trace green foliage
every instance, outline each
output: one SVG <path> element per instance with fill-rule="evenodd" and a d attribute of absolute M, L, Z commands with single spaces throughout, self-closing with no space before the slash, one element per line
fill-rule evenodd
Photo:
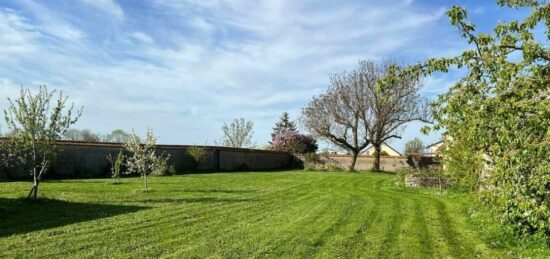
<path fill-rule="evenodd" d="M 201 147 L 196 146 L 192 146 L 192 147 L 187 148 L 187 153 L 192 157 L 193 161 L 193 169 L 198 169 L 199 166 L 201 162 L 204 162 L 207 157 L 207 153 L 205 149 Z"/>
<path fill-rule="evenodd" d="M 55 100 L 54 98 L 56 91 L 50 91 L 44 86 L 40 86 L 37 92 L 34 94 L 28 89 L 21 88 L 19 97 L 13 100 L 8 97 L 9 105 L 8 110 L 4 110 L 4 117 L 7 125 L 10 131 L 9 140 L 10 148 L 16 156 L 16 158 L 24 165 L 30 165 L 30 173 L 33 177 L 33 186 L 30 191 L 28 197 L 33 197 L 37 199 L 38 189 L 41 179 L 55 159 L 56 153 L 55 141 L 59 139 L 68 130 L 70 126 L 76 123 L 81 113 L 81 109 L 74 114 L 73 105 L 67 106 L 67 98 L 61 91 Z"/>
<path fill-rule="evenodd" d="M 452 173 L 463 170 L 468 179 L 464 184 L 473 189 L 477 188 L 476 176 L 480 174 L 480 163 L 486 170 L 491 186 L 487 187 L 492 206 L 504 222 L 522 235 L 532 235 L 550 236 L 550 140 L 550 52 L 548 40 L 550 36 L 550 2 L 500 0 L 499 4 L 514 7 L 531 7 L 531 14 L 523 20 L 497 24 L 492 34 L 482 33 L 476 34 L 475 25 L 467 21 L 467 12 L 463 8 L 455 6 L 447 12 L 451 22 L 465 39 L 475 47 L 456 57 L 433 59 L 409 69 L 419 75 L 439 71 L 447 72 L 450 66 L 467 69 L 468 74 L 443 95 L 433 105 L 437 122 L 433 129 L 446 129 L 447 135 L 451 137 L 448 150 L 444 154 L 455 168 Z M 538 26 L 545 28 L 546 37 L 543 42 L 536 41 L 534 32 Z M 394 76 L 386 78 L 386 83 L 396 80 Z M 473 167 L 466 167 L 466 161 L 472 162 Z"/>
<path fill-rule="evenodd" d="M 422 154 L 424 149 L 424 146 L 422 142 L 419 138 L 415 138 L 405 143 L 405 153 L 406 155 L 415 154 Z"/>

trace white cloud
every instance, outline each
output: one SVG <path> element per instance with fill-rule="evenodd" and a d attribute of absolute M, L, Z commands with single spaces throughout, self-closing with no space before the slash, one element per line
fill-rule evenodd
<path fill-rule="evenodd" d="M 116 39 L 91 39 L 83 28 L 76 28 L 70 21 L 54 17 L 40 5 L 27 4 L 36 12 L 43 11 L 37 23 L 26 20 L 21 14 L 5 11 L 0 12 L 0 43 L 11 48 L 0 48 L 0 56 L 3 61 L 14 66 L 0 68 L 0 78 L 8 78 L 12 83 L 29 85 L 35 80 L 65 91 L 77 104 L 86 106 L 84 116 L 77 126 L 103 131 L 115 128 L 135 129 L 140 133 L 148 126 L 154 126 L 164 143 L 190 143 L 203 144 L 204 140 L 217 138 L 222 122 L 243 116 L 256 122 L 256 142 L 265 143 L 273 124 L 285 109 L 295 118 L 309 98 L 327 85 L 329 73 L 352 69 L 359 59 L 371 58 L 378 59 L 408 50 L 412 52 L 422 48 L 420 37 L 437 32 L 424 29 L 439 21 L 442 14 L 440 8 L 428 12 L 405 8 L 403 3 L 357 5 L 339 3 L 324 5 L 311 1 L 285 1 L 273 0 L 252 2 L 243 0 L 225 1 L 181 1 L 157 0 L 155 6 L 164 15 L 178 15 L 180 24 L 157 24 L 158 28 L 171 25 L 170 46 L 162 45 L 160 36 L 139 26 L 115 34 L 125 45 L 116 47 Z M 91 1 L 87 2 L 120 19 L 126 15 L 114 1 Z M 50 42 L 45 40 L 50 34 L 65 35 L 66 40 Z M 116 51 L 104 45 L 109 40 L 115 43 Z M 183 28 L 190 28 L 202 33 L 191 34 Z"/>

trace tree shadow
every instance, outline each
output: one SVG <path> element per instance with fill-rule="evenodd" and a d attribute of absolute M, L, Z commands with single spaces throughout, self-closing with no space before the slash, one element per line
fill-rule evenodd
<path fill-rule="evenodd" d="M 60 200 L 48 199 L 29 200 L 21 198 L 19 199 L 12 199 L 0 198 L 0 237 L 7 236 L 58 227 L 81 222 L 110 217 L 123 214 L 135 212 L 143 209 L 147 209 L 147 207 L 120 205 L 69 202 Z"/>

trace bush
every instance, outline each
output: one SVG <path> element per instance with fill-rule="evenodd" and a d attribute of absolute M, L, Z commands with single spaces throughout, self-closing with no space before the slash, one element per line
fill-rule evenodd
<path fill-rule="evenodd" d="M 187 153 L 192 157 L 193 161 L 193 169 L 197 169 L 199 167 L 200 163 L 204 161 L 206 159 L 207 153 L 205 149 L 201 147 L 194 146 L 187 148 Z"/>
<path fill-rule="evenodd" d="M 170 157 L 168 154 L 168 156 L 160 155 L 162 156 L 157 156 L 154 162 L 152 175 L 157 176 L 172 176 L 176 174 L 175 167 L 172 165 L 168 165 L 168 161 Z"/>

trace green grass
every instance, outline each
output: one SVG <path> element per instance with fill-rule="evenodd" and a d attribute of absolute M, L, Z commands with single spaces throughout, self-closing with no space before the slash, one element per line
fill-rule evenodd
<path fill-rule="evenodd" d="M 86 257 L 164 257 L 183 258 L 187 257 L 240 258 L 246 257 L 393 258 L 500 258 L 509 256 L 510 247 L 495 247 L 486 243 L 472 225 L 466 212 L 467 198 L 459 194 L 438 195 L 435 190 L 408 190 L 394 187 L 394 176 L 389 174 L 359 173 L 321 173 L 297 172 L 202 174 L 150 178 L 151 191 L 143 192 L 140 178 L 123 179 L 123 184 L 113 185 L 109 179 L 57 181 L 44 182 L 40 190 L 41 200 L 32 202 L 21 199 L 31 185 L 26 182 L 0 183 L 0 257 L 46 257 L 50 258 L 69 257 L 75 258 Z"/>

